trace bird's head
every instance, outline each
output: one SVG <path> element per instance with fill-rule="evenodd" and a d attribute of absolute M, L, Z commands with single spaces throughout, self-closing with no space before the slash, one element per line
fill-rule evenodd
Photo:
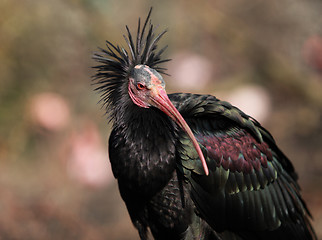
<path fill-rule="evenodd" d="M 128 88 L 128 92 L 130 97 L 134 104 L 140 107 L 144 108 L 148 108 L 153 107 L 157 108 L 163 112 L 179 125 L 187 134 L 191 140 L 199 156 L 203 166 L 206 175 L 208 175 L 208 168 L 205 159 L 198 143 L 188 124 L 186 122 L 182 116 L 169 99 L 167 94 L 165 90 L 165 83 L 161 75 L 155 70 L 145 65 L 136 65 L 133 69 L 129 78 Z"/>
<path fill-rule="evenodd" d="M 152 24 L 148 25 L 151 13 L 151 9 L 141 31 L 139 20 L 136 42 L 135 45 L 131 34 L 127 26 L 128 37 L 124 36 L 130 50 L 128 51 L 122 47 L 116 46 L 107 41 L 107 49 L 100 49 L 101 53 L 95 54 L 94 59 L 102 64 L 96 66 L 97 72 L 94 78 L 98 87 L 95 89 L 102 92 L 102 100 L 106 106 L 111 117 L 116 121 L 121 120 L 125 109 L 123 105 L 129 100 L 139 107 L 144 108 L 154 107 L 162 111 L 181 127 L 187 134 L 190 138 L 199 156 L 204 168 L 206 174 L 208 175 L 208 170 L 206 162 L 197 140 L 185 120 L 171 102 L 165 90 L 165 83 L 160 73 L 164 73 L 165 69 L 158 65 L 170 60 L 168 59 L 161 59 L 161 55 L 167 47 L 157 51 L 157 43 L 166 31 L 164 31 L 156 36 L 154 34 L 154 28 Z"/>
<path fill-rule="evenodd" d="M 166 95 L 165 88 L 165 83 L 161 75 L 155 70 L 146 65 L 136 65 L 133 69 L 129 78 L 128 91 L 132 101 L 139 107 L 148 108 L 152 106 L 158 107 L 156 103 L 161 101 L 161 95 Z"/>

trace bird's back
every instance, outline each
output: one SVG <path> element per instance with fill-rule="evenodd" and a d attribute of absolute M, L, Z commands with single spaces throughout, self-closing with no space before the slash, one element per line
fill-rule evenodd
<path fill-rule="evenodd" d="M 228 103 L 209 95 L 179 94 L 168 95 L 193 131 L 205 155 L 210 172 L 209 176 L 204 175 L 202 167 L 194 150 L 184 134 L 181 137 L 181 145 L 179 152 L 180 159 L 179 167 L 191 186 L 191 195 L 200 216 L 217 232 L 229 231 L 237 234 L 244 239 L 316 239 L 308 219 L 310 215 L 301 197 L 296 174 L 290 161 L 279 149 L 270 133 L 261 126 L 258 122 Z"/>

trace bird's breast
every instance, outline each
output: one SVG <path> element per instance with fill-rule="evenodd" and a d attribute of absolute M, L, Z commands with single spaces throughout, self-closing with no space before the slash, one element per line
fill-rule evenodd
<path fill-rule="evenodd" d="M 165 132 L 151 131 L 145 128 L 145 131 L 137 130 L 138 131 L 133 130 L 128 134 L 122 134 L 125 132 L 114 127 L 109 140 L 109 155 L 114 175 L 118 180 L 119 182 L 123 182 L 128 191 L 135 191 L 136 193 L 149 194 L 155 193 L 164 187 L 168 183 L 172 176 L 176 166 L 176 157 L 175 140 L 171 135 Z"/>

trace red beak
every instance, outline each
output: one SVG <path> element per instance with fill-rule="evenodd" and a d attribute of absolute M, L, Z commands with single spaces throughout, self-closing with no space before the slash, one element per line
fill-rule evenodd
<path fill-rule="evenodd" d="M 209 172 L 206 161 L 199 145 L 195 137 L 190 128 L 182 116 L 169 99 L 167 94 L 163 87 L 159 86 L 156 86 L 151 89 L 151 98 L 154 104 L 153 105 L 162 111 L 174 120 L 187 134 L 191 140 L 197 152 L 202 163 L 203 168 L 206 175 L 210 174 L 209 173 Z"/>

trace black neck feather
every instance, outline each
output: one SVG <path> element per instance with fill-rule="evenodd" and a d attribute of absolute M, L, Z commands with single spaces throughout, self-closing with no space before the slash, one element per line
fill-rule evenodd
<path fill-rule="evenodd" d="M 128 184 L 122 188 L 125 188 L 130 192 L 141 193 L 141 195 L 150 195 L 162 188 L 169 180 L 172 176 L 176 166 L 176 141 L 175 143 L 177 128 L 175 123 L 159 110 L 154 108 L 146 109 L 137 107 L 137 109 L 133 108 L 132 111 L 127 112 L 122 121 L 114 123 L 114 128 L 110 140 L 110 146 L 109 153 L 114 175 L 118 178 L 120 185 L 123 182 Z M 125 119 L 131 119 L 129 122 Z"/>

